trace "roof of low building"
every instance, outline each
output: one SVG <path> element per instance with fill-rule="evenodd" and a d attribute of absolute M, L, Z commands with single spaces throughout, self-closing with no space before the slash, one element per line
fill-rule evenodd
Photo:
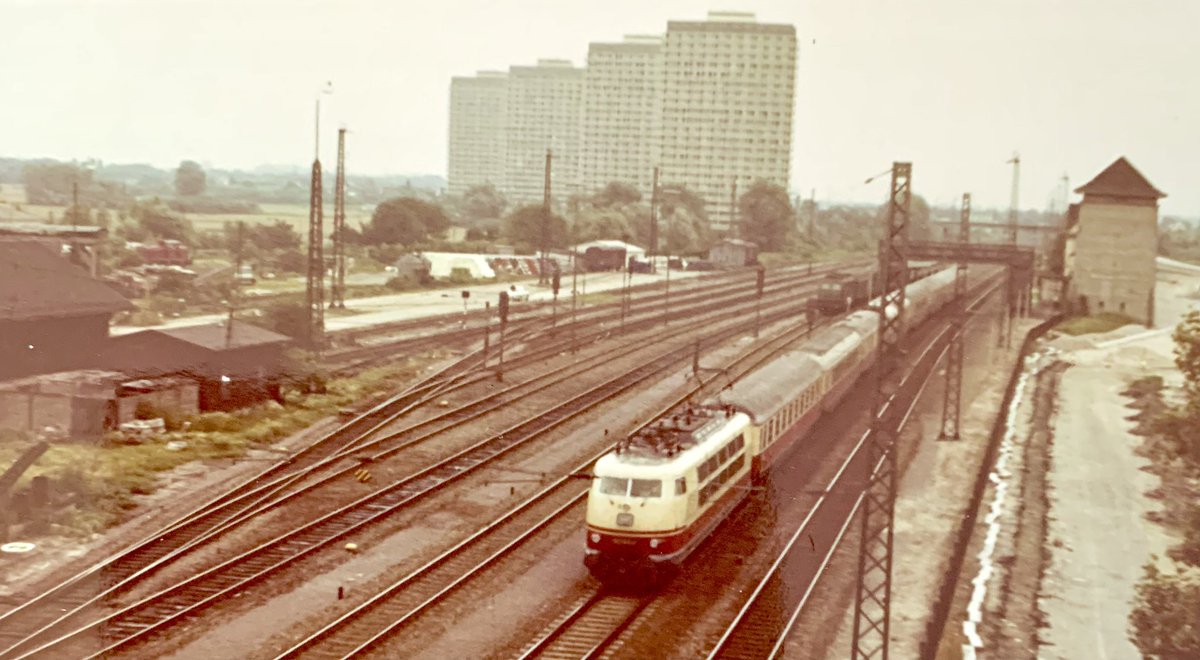
<path fill-rule="evenodd" d="M 717 245 L 728 245 L 752 248 L 758 248 L 757 244 L 753 242 L 735 238 L 724 238 L 716 242 Z"/>
<path fill-rule="evenodd" d="M 1167 195 L 1156 188 L 1124 157 L 1120 157 L 1090 181 L 1076 189 L 1076 193 L 1140 199 L 1158 199 Z"/>
<path fill-rule="evenodd" d="M 644 248 L 619 240 L 605 239 L 600 239 L 580 244 L 576 246 L 577 251 L 585 251 L 590 248 L 613 249 L 613 250 L 622 249 L 631 252 L 645 252 Z"/>
<path fill-rule="evenodd" d="M 88 273 L 40 243 L 30 241 L 0 242 L 0 321 L 26 321 L 60 317 L 64 318 L 105 314 L 134 309 L 134 305 L 104 282 L 90 277 Z"/>
<path fill-rule="evenodd" d="M 102 227 L 89 225 L 63 225 L 21 221 L 23 222 L 6 222 L 0 223 L 0 235 L 77 238 L 99 238 L 107 235 L 107 230 Z"/>
<path fill-rule="evenodd" d="M 231 334 L 227 332 L 227 322 L 198 325 L 158 328 L 146 331 L 160 334 L 210 350 L 221 350 L 292 342 L 290 337 L 248 323 L 234 320 Z"/>

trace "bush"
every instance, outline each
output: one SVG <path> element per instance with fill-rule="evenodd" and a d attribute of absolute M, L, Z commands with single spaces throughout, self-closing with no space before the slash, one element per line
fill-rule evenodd
<path fill-rule="evenodd" d="M 1200 657 L 1200 580 L 1193 575 L 1181 574 L 1170 575 L 1160 572 L 1154 564 L 1154 558 L 1145 568 L 1144 576 L 1137 586 L 1134 610 L 1130 615 L 1130 638 L 1144 656 L 1170 660 L 1186 660 Z"/>
<path fill-rule="evenodd" d="M 1078 335 L 1109 332 L 1125 325 L 1138 323 L 1132 317 L 1118 313 L 1106 312 L 1094 315 L 1073 317 L 1064 321 L 1058 325 L 1054 329 L 1059 332 L 1070 335 Z"/>
<path fill-rule="evenodd" d="M 303 273 L 307 271 L 308 256 L 299 249 L 283 249 L 272 259 L 276 269 L 282 272 L 289 273 Z"/>
<path fill-rule="evenodd" d="M 225 412 L 211 412 L 201 414 L 193 419 L 190 430 L 197 432 L 237 432 L 243 429 L 246 423 L 243 419 Z"/>
<path fill-rule="evenodd" d="M 385 286 L 389 289 L 395 291 L 406 291 L 418 288 L 420 285 L 416 278 L 408 275 L 398 275 L 387 280 Z"/>
<path fill-rule="evenodd" d="M 136 419 L 143 420 L 162 418 L 165 426 L 167 430 L 172 431 L 180 429 L 186 418 L 186 416 L 176 409 L 160 406 L 147 399 L 140 399 L 136 407 L 134 415 Z"/>

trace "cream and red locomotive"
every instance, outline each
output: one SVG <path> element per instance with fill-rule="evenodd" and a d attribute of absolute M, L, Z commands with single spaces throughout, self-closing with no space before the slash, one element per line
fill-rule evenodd
<path fill-rule="evenodd" d="M 798 346 L 736 382 L 718 397 L 700 404 L 686 404 L 631 435 L 597 461 L 587 505 L 586 565 L 600 580 L 641 583 L 652 582 L 675 569 L 749 495 L 751 484 L 801 441 L 822 412 L 836 406 L 872 360 L 878 326 L 877 311 L 859 311 L 815 333 Z M 920 323 L 953 297 L 953 271 L 943 270 L 911 284 L 906 289 L 906 323 Z"/>

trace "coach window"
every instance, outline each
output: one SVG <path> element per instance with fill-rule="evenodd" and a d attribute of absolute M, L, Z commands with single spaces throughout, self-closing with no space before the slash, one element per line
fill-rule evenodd
<path fill-rule="evenodd" d="M 686 478 L 680 477 L 675 480 L 675 495 L 682 495 L 687 493 L 687 487 Z"/>
<path fill-rule="evenodd" d="M 660 497 L 662 494 L 662 483 L 660 480 L 642 479 L 633 479 L 630 494 L 634 497 Z"/>

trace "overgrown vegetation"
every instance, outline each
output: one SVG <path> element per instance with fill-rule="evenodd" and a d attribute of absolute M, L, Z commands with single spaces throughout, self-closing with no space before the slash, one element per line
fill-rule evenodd
<path fill-rule="evenodd" d="M 350 406 L 359 408 L 375 400 L 399 383 L 415 377 L 424 366 L 423 361 L 414 360 L 402 365 L 375 368 L 353 377 L 329 380 L 324 394 L 304 394 L 297 390 L 286 393 L 284 406 L 273 401 L 233 413 L 211 412 L 188 417 L 151 406 L 139 406 L 138 417 L 164 416 L 168 432 L 140 443 L 128 443 L 120 433 L 111 433 L 101 445 L 55 443 L 19 481 L 14 493 L 28 493 L 32 478 L 43 475 L 50 480 L 52 501 L 43 518 L 50 534 L 74 537 L 89 536 L 123 521 L 138 504 L 136 497 L 152 493 L 160 484 L 163 473 L 190 462 L 240 458 L 252 449 L 267 450 L 276 442 Z M 0 435 L 0 464 L 10 464 L 32 441 L 21 434 Z"/>
<path fill-rule="evenodd" d="M 1130 637 L 1144 656 L 1169 660 L 1200 657 L 1200 491 L 1200 354 L 1200 312 L 1192 311 L 1180 322 L 1174 333 L 1176 364 L 1185 377 L 1181 401 L 1174 402 L 1164 399 L 1162 379 L 1143 379 L 1132 384 L 1125 394 L 1135 398 L 1137 431 L 1147 437 L 1140 452 L 1152 459 L 1153 470 L 1162 478 L 1163 485 L 1158 494 L 1167 505 L 1160 521 L 1181 535 L 1182 541 L 1168 551 L 1168 559 L 1152 558 L 1145 568 L 1144 576 L 1137 586 L 1134 608 L 1130 616 Z"/>
<path fill-rule="evenodd" d="M 1138 322 L 1131 317 L 1118 313 L 1106 312 L 1092 315 L 1071 317 L 1058 324 L 1054 329 L 1061 333 L 1074 336 L 1097 333 L 1106 333 L 1129 324 L 1134 324 Z"/>

